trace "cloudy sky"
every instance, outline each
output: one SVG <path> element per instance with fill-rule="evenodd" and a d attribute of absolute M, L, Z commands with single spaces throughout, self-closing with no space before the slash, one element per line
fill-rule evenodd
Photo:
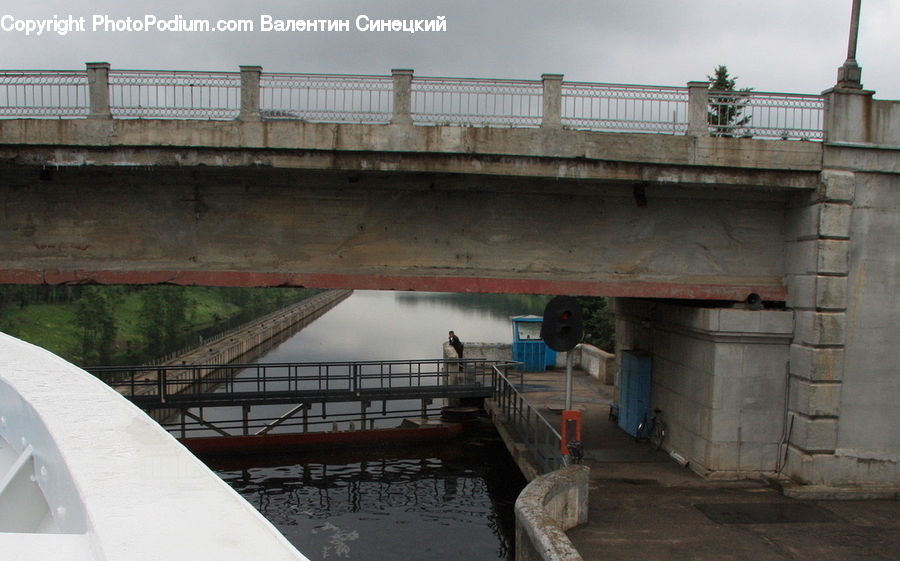
<path fill-rule="evenodd" d="M 846 57 L 851 0 L 477 0 L 256 0 L 39 0 L 25 1 L 2 0 L 0 14 L 8 28 L 32 18 L 86 18 L 84 32 L 31 34 L 0 30 L 0 51 L 5 69 L 79 69 L 88 61 L 103 61 L 122 69 L 236 70 L 240 64 L 260 64 L 266 71 L 367 74 L 388 74 L 391 68 L 413 68 L 417 75 L 539 79 L 541 73 L 562 73 L 568 81 L 676 85 L 705 78 L 717 64 L 725 64 L 738 79 L 738 86 L 777 92 L 818 93 L 834 84 L 837 69 Z M 900 0 L 863 0 L 857 60 L 863 68 L 863 85 L 882 99 L 900 99 Z M 95 31 L 90 28 L 95 15 L 116 19 L 154 16 L 160 19 L 248 19 L 256 22 L 256 32 L 177 32 Z M 357 31 L 354 23 L 360 14 L 373 19 L 432 19 L 445 16 L 447 31 L 418 33 Z M 350 19 L 349 32 L 260 32 L 260 17 L 265 14 L 277 19 Z"/>

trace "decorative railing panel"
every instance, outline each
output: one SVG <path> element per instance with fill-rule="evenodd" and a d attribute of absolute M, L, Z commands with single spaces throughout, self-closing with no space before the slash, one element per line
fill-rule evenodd
<path fill-rule="evenodd" d="M 565 82 L 562 88 L 562 125 L 575 129 L 683 134 L 687 131 L 688 88 L 581 83 Z"/>
<path fill-rule="evenodd" d="M 224 72 L 191 72 L 175 71 L 169 72 L 122 70 L 109 71 L 110 110 L 113 116 L 119 118 L 213 119 L 234 119 L 239 114 L 241 85 L 240 74 Z"/>
<path fill-rule="evenodd" d="M 297 119 L 314 122 L 359 123 L 386 123 L 390 121 L 392 112 L 392 80 L 390 76 L 367 76 L 300 74 L 266 74 L 260 76 L 260 114 L 263 119 Z"/>
<path fill-rule="evenodd" d="M 814 95 L 788 94 L 757 92 L 718 92 L 710 91 L 709 96 L 709 113 L 710 133 L 715 136 L 815 140 L 823 140 L 824 118 L 824 97 Z"/>
<path fill-rule="evenodd" d="M 89 95 L 87 74 L 83 71 L 2 71 L 0 75 L 0 117 L 37 117 L 48 118 L 83 117 L 89 114 Z"/>
<path fill-rule="evenodd" d="M 415 78 L 412 82 L 412 119 L 415 124 L 520 127 L 537 127 L 541 125 L 542 109 L 542 85 L 540 81 L 499 80 L 448 78 Z"/>

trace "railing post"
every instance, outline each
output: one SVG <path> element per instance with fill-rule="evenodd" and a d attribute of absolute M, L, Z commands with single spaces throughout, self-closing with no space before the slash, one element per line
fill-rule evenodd
<path fill-rule="evenodd" d="M 561 118 L 562 110 L 562 92 L 561 87 L 563 78 L 563 74 L 542 74 L 543 89 L 542 98 L 542 119 L 541 128 L 557 129 L 562 128 Z"/>
<path fill-rule="evenodd" d="M 110 64 L 105 62 L 90 62 L 86 64 L 89 93 L 89 113 L 88 117 L 92 119 L 111 119 L 109 84 L 109 76 Z"/>
<path fill-rule="evenodd" d="M 160 399 L 160 403 L 166 403 L 166 370 L 161 368 L 157 370 L 158 380 L 158 391 Z"/>
<path fill-rule="evenodd" d="M 391 124 L 412 125 L 411 108 L 411 85 L 414 71 L 411 69 L 392 69 L 393 87 L 393 112 Z"/>
<path fill-rule="evenodd" d="M 240 112 L 238 116 L 238 120 L 245 121 L 260 121 L 260 79 L 262 68 L 261 66 L 241 66 L 240 68 L 241 85 L 240 96 Z"/>
<path fill-rule="evenodd" d="M 709 110 L 709 82 L 705 81 L 692 81 L 687 83 L 688 89 L 688 136 L 709 136 L 709 124 L 708 120 Z"/>

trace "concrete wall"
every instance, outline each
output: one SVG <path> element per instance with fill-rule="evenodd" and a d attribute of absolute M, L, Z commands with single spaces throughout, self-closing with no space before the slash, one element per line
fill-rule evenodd
<path fill-rule="evenodd" d="M 615 355 L 602 350 L 592 345 L 584 344 L 579 344 L 572 350 L 573 356 L 573 366 L 580 369 L 604 384 L 611 385 L 615 383 L 617 371 Z M 567 352 L 557 352 L 555 366 L 559 368 L 566 368 Z"/>
<path fill-rule="evenodd" d="M 565 531 L 587 521 L 588 515 L 588 485 L 589 469 L 585 466 L 571 466 L 533 479 L 520 494 L 515 504 L 516 526 L 516 561 L 582 561 L 581 556 L 566 536 Z"/>
<path fill-rule="evenodd" d="M 797 312 L 798 324 L 791 351 L 791 398 L 788 407 L 791 425 L 784 473 L 803 485 L 849 495 L 894 496 L 900 487 L 900 379 L 896 374 L 900 358 L 900 336 L 898 332 L 900 268 L 900 144 L 900 102 L 873 100 L 871 91 L 835 90 L 827 92 L 826 121 L 832 124 L 826 140 L 820 188 L 814 193 L 794 197 L 787 223 L 797 246 L 807 245 L 806 249 L 797 253 L 788 277 L 789 303 Z"/>
<path fill-rule="evenodd" d="M 660 408 L 668 429 L 665 447 L 687 459 L 693 470 L 707 477 L 729 479 L 776 471 L 784 426 L 784 412 L 790 343 L 793 330 L 793 312 L 780 310 L 754 310 L 735 308 L 708 308 L 685 305 L 665 304 L 644 300 L 616 299 L 614 304 L 617 320 L 617 356 L 625 349 L 649 352 L 652 356 L 652 407 Z"/>

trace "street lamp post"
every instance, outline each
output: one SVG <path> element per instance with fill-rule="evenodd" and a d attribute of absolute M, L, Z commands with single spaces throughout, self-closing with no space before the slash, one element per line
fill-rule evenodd
<path fill-rule="evenodd" d="M 841 88 L 862 89 L 861 76 L 861 69 L 856 60 L 856 55 L 857 41 L 859 26 L 860 6 L 861 0 L 853 0 L 852 6 L 850 32 L 847 58 L 843 65 L 838 69 L 838 75 L 837 86 Z"/>

